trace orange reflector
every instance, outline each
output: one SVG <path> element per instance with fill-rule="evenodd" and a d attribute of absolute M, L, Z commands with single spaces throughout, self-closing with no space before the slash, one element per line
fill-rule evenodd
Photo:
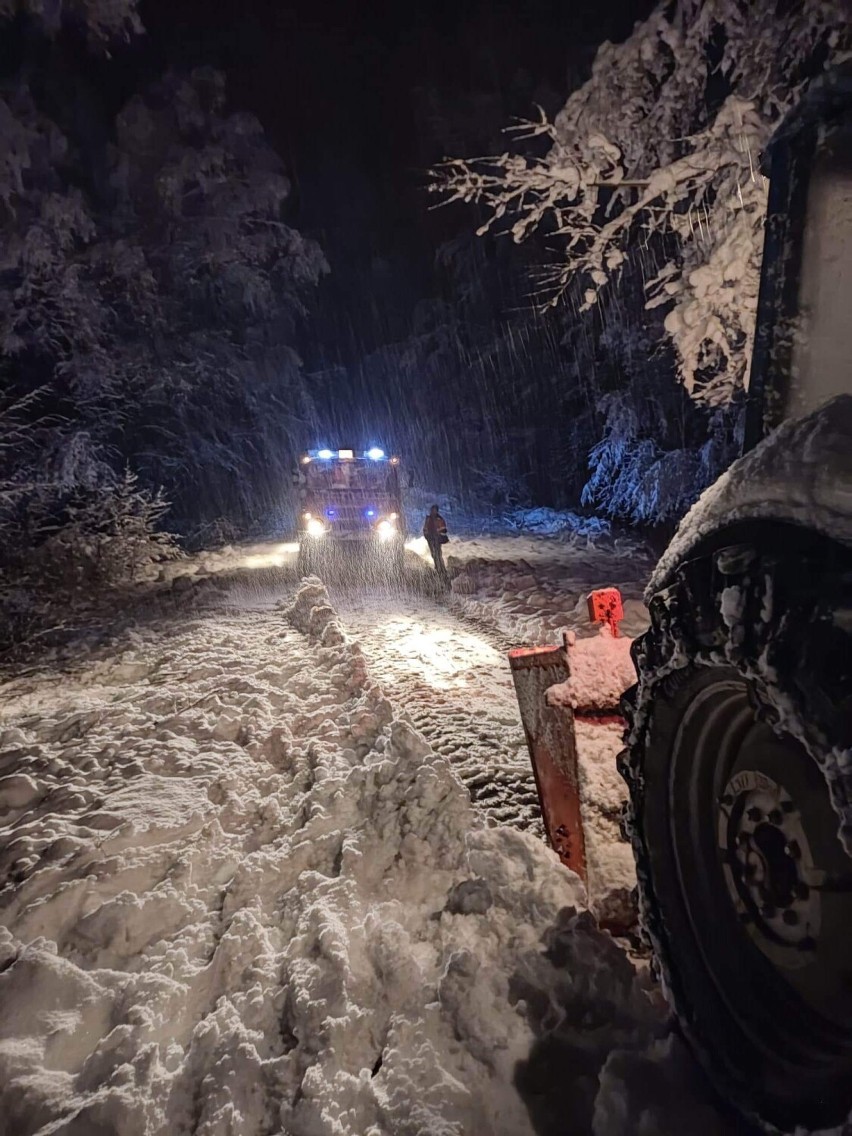
<path fill-rule="evenodd" d="M 591 592 L 588 597 L 588 604 L 589 618 L 591 622 L 608 624 L 614 638 L 620 636 L 618 624 L 624 617 L 623 601 L 618 588 L 611 587 L 596 590 Z"/>

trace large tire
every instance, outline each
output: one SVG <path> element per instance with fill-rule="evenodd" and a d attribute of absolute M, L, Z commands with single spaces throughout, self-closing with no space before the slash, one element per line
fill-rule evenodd
<path fill-rule="evenodd" d="M 758 542 L 716 548 L 679 567 L 672 584 L 651 600 L 651 628 L 633 647 L 639 682 L 624 700 L 629 726 L 621 768 L 631 790 L 628 826 L 636 857 L 643 927 L 654 949 L 663 986 L 684 1032 L 722 1095 L 747 1115 L 788 1131 L 796 1125 L 822 1127 L 843 1121 L 852 1106 L 852 820 L 850 561 L 849 552 L 789 530 L 765 529 Z"/>

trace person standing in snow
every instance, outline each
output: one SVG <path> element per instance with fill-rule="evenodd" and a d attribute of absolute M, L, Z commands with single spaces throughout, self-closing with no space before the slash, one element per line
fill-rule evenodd
<path fill-rule="evenodd" d="M 443 581 L 448 581 L 449 577 L 443 561 L 442 545 L 448 542 L 447 527 L 446 522 L 440 514 L 437 505 L 433 505 L 424 521 L 423 534 L 426 540 L 437 572 Z"/>

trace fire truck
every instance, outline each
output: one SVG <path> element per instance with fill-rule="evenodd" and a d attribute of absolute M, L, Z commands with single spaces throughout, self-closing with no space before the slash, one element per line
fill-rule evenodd
<path fill-rule="evenodd" d="M 395 569 L 402 567 L 406 534 L 401 485 L 401 464 L 398 456 L 390 456 L 379 446 L 362 451 L 346 448 L 310 450 L 302 456 L 297 477 L 300 500 L 299 527 L 299 568 L 305 575 L 338 564 L 358 561 Z"/>

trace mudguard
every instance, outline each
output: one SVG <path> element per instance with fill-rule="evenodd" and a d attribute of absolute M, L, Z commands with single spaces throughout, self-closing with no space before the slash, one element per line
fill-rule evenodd
<path fill-rule="evenodd" d="M 745 521 L 758 521 L 784 523 L 808 529 L 839 543 L 852 547 L 852 395 L 840 395 L 805 417 L 785 422 L 754 449 L 736 461 L 700 498 L 682 520 L 675 535 L 652 575 L 646 591 L 646 601 L 668 584 L 681 563 L 714 548 L 714 537 Z"/>

